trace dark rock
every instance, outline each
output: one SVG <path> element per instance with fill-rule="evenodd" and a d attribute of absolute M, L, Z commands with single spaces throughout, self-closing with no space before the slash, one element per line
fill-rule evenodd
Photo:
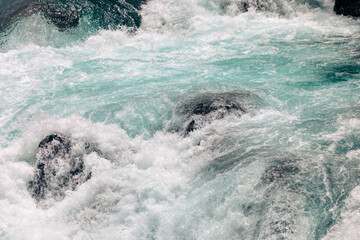
<path fill-rule="evenodd" d="M 80 6 L 78 4 L 69 2 L 67 4 L 55 3 L 42 4 L 40 9 L 44 16 L 52 22 L 55 26 L 61 30 L 63 30 L 76 27 L 79 23 L 81 14 Z"/>
<path fill-rule="evenodd" d="M 348 16 L 359 17 L 360 15 L 360 0 L 335 0 L 335 3 L 334 10 L 337 14 L 342 15 Z"/>
<path fill-rule="evenodd" d="M 284 163 L 286 164 L 280 164 L 275 166 L 271 166 L 269 169 L 267 169 L 262 177 L 262 180 L 266 183 L 270 184 L 271 183 L 277 183 L 281 182 L 281 183 L 285 184 L 288 179 L 293 177 L 300 172 L 300 168 L 295 165 L 291 164 L 288 164 Z"/>
<path fill-rule="evenodd" d="M 250 6 L 248 2 L 242 1 L 243 2 L 239 2 L 237 5 L 238 9 L 242 12 L 247 12 Z"/>
<path fill-rule="evenodd" d="M 233 92 L 213 93 L 207 93 L 197 96 L 191 98 L 184 101 L 180 103 L 176 110 L 178 115 L 182 115 L 185 119 L 185 125 L 183 128 L 186 135 L 191 132 L 197 129 L 201 128 L 202 125 L 209 123 L 217 119 L 221 119 L 230 114 L 234 114 L 241 115 L 247 112 L 246 107 L 246 99 L 249 95 L 242 92 Z"/>
<path fill-rule="evenodd" d="M 141 23 L 141 16 L 139 12 L 142 4 L 146 2 L 145 0 L 127 0 L 123 1 L 115 0 L 6 0 L 0 2 L 0 31 L 2 31 L 9 27 L 12 23 L 21 18 L 37 13 L 41 13 L 52 23 L 61 30 L 64 30 L 78 26 L 81 18 L 86 18 L 90 25 L 96 29 L 98 28 L 105 29 L 114 29 L 123 26 L 138 28 Z"/>
<path fill-rule="evenodd" d="M 66 191 L 71 190 L 75 190 L 78 185 L 83 183 L 91 177 L 91 173 L 86 168 L 83 159 L 83 155 L 86 151 L 84 146 L 83 151 L 74 150 L 74 144 L 69 136 L 57 133 L 49 135 L 43 140 L 39 144 L 36 156 L 36 162 L 34 178 L 29 184 L 31 195 L 38 201 L 48 198 L 52 198 L 56 200 L 64 199 Z"/>
<path fill-rule="evenodd" d="M 196 128 L 195 124 L 195 120 L 192 120 L 187 126 L 185 130 L 186 134 L 187 133 L 194 131 Z"/>
<path fill-rule="evenodd" d="M 146 3 L 146 0 L 125 0 L 125 2 L 129 4 L 135 8 L 139 10 L 141 9 L 141 5 Z"/>

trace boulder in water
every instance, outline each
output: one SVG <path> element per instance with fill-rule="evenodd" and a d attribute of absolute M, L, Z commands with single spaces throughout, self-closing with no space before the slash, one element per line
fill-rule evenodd
<path fill-rule="evenodd" d="M 59 133 L 54 133 L 49 135 L 44 139 L 39 144 L 36 156 L 36 160 L 35 173 L 32 181 L 30 181 L 30 191 L 32 196 L 38 201 L 49 198 L 52 198 L 56 200 L 62 200 L 65 196 L 66 191 L 71 190 L 75 190 L 78 185 L 83 183 L 91 177 L 91 173 L 86 169 L 83 158 L 83 155 L 86 151 L 84 146 L 84 151 L 79 151 L 74 149 L 74 143 L 70 137 Z"/>
<path fill-rule="evenodd" d="M 214 120 L 221 119 L 231 114 L 240 116 L 248 111 L 256 105 L 257 100 L 255 100 L 256 96 L 250 93 L 241 91 L 231 91 L 233 92 L 206 93 L 180 101 L 175 111 L 177 119 L 181 119 L 183 127 L 179 127 L 186 135 L 195 130 L 201 128 L 205 124 L 213 122 Z"/>
<path fill-rule="evenodd" d="M 360 15 L 360 0 L 335 0 L 334 10 L 337 14 L 342 15 L 348 16 L 359 17 Z"/>
<path fill-rule="evenodd" d="M 36 13 L 40 13 L 60 30 L 64 30 L 78 26 L 81 18 L 85 18 L 88 23 L 94 28 L 109 29 L 114 29 L 123 26 L 138 28 L 141 23 L 141 16 L 139 12 L 142 4 L 146 2 L 146 0 L 90 0 L 6 0 L 4 1 L 0 1 L 0 31 L 2 31 L 9 27 L 14 22 L 22 18 Z"/>

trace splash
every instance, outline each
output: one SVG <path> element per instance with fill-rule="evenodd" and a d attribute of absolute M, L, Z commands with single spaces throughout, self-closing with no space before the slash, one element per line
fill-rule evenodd
<path fill-rule="evenodd" d="M 359 73 L 358 20 L 332 13 L 333 3 L 325 1 L 212 1 L 194 0 L 170 1 L 154 0 L 140 6 L 141 24 L 134 33 L 125 28 L 112 28 L 86 32 L 86 26 L 98 26 L 96 22 L 87 21 L 92 15 L 80 15 L 78 26 L 61 31 L 41 12 L 16 19 L 1 37 L 0 70 L 0 239 L 115 239 L 120 236 L 125 239 L 333 239 L 343 236 L 356 237 L 359 164 Z M 43 173 L 50 178 L 42 178 L 41 163 L 48 166 Z M 37 189 L 44 193 L 36 200 Z M 29 182 L 34 182 L 39 188 L 29 187 Z"/>

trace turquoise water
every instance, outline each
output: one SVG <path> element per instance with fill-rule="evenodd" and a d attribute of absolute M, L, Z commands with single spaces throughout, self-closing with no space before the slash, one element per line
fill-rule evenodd
<path fill-rule="evenodd" d="M 271 11 L 258 12 L 251 8 L 243 14 L 236 10 L 236 1 L 220 1 L 187 0 L 177 1 L 151 0 L 141 9 L 142 25 L 135 33 L 125 29 L 88 31 L 85 23 L 68 31 L 58 31 L 40 15 L 27 16 L 1 36 L 0 57 L 0 239 L 128 239 L 357 239 L 359 233 L 360 109 L 359 21 L 333 14 L 331 2 L 320 2 L 317 6 L 293 2 L 269 1 Z M 85 156 L 85 164 L 92 172 L 92 178 L 67 195 L 62 202 L 49 202 L 49 207 L 43 208 L 31 198 L 27 186 L 34 172 L 36 148 L 41 140 L 51 132 L 61 132 L 80 142 L 95 143 L 104 155 L 92 153 Z M 184 101 L 200 94 L 230 92 L 234 91 L 250 93 L 257 97 L 243 100 L 254 108 L 243 116 L 230 115 L 207 124 L 186 136 L 175 130 L 180 118 L 176 111 Z"/>

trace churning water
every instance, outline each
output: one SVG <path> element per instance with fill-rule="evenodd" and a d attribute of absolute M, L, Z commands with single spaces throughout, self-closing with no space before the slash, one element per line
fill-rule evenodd
<path fill-rule="evenodd" d="M 124 27 L 97 30 L 86 17 L 81 19 L 76 27 L 66 30 L 58 29 L 40 13 L 28 14 L 14 21 L 0 36 L 0 239 L 231 239 L 360 239 L 360 26 L 358 20 L 334 15 L 332 1 L 265 0 L 255 1 L 219 0 L 149 0 L 139 12 L 142 17 L 141 26 L 136 30 Z M 59 201 L 51 198 L 38 202 L 32 196 L 28 186 L 34 175 L 38 144 L 48 135 L 55 133 L 69 136 L 76 147 L 89 143 L 98 150 L 83 153 L 83 162 L 92 177 L 72 190 L 67 190 L 64 198 Z M 195 107 L 213 99 L 222 110 L 212 115 Z"/>

